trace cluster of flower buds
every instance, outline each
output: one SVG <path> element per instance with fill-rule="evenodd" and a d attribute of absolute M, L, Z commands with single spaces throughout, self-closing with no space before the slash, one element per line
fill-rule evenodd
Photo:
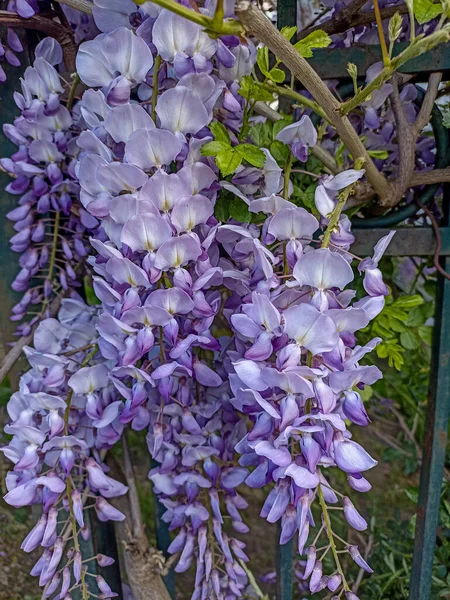
<path fill-rule="evenodd" d="M 33 325 L 43 317 L 48 316 L 51 303 L 57 296 L 81 286 L 83 264 L 89 251 L 89 234 L 98 227 L 98 221 L 79 205 L 79 186 L 75 171 L 76 159 L 79 149 L 77 145 L 78 131 L 69 109 L 61 103 L 62 88 L 59 76 L 54 66 L 62 61 L 62 51 L 60 45 L 50 38 L 45 38 L 36 49 L 36 59 L 33 66 L 26 69 L 22 83 L 22 94 L 15 93 L 15 101 L 22 113 L 10 124 L 4 124 L 4 133 L 18 147 L 18 151 L 9 158 L 1 159 L 2 168 L 12 175 L 13 179 L 7 188 L 7 192 L 19 196 L 18 206 L 7 214 L 7 218 L 14 222 L 15 235 L 10 239 L 12 251 L 22 254 L 19 261 L 21 269 L 12 285 L 13 290 L 24 293 L 19 303 L 14 306 L 12 319 L 16 321 L 27 320 L 18 328 L 21 335 L 27 335 Z"/>

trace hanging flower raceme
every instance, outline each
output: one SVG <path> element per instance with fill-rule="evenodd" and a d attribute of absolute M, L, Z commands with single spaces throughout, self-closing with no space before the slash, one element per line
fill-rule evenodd
<path fill-rule="evenodd" d="M 9 193 L 19 196 L 18 206 L 6 215 L 14 224 L 15 233 L 11 240 L 12 251 L 22 254 L 19 261 L 21 269 L 12 285 L 14 290 L 23 293 L 22 299 L 14 306 L 12 320 L 17 321 L 28 320 L 17 329 L 21 334 L 26 335 L 40 318 L 48 316 L 52 301 L 58 296 L 80 287 L 83 276 L 83 264 L 88 252 L 88 235 L 98 227 L 98 221 L 86 212 L 79 202 L 79 185 L 74 171 L 78 149 L 76 142 L 78 133 L 70 111 L 60 102 L 62 91 L 59 76 L 53 65 L 62 61 L 61 45 L 47 37 L 37 46 L 34 66 L 26 69 L 22 86 L 22 93 L 15 96 L 16 104 L 23 113 L 11 124 L 4 125 L 5 135 L 20 148 L 12 157 L 1 159 L 2 167 L 15 178 L 6 188 Z"/>
<path fill-rule="evenodd" d="M 126 493 L 127 487 L 107 475 L 101 456 L 120 438 L 123 427 L 119 417 L 123 404 L 110 380 L 107 364 L 98 353 L 96 327 L 99 310 L 89 307 L 79 300 L 63 300 L 58 318 L 44 319 L 34 334 L 34 347 L 25 347 L 25 353 L 31 368 L 20 380 L 19 391 L 14 394 L 8 404 L 8 412 L 11 422 L 4 431 L 13 436 L 9 444 L 1 449 L 14 466 L 6 477 L 7 493 L 4 500 L 15 508 L 41 504 L 43 514 L 22 543 L 22 550 L 29 552 L 41 547 L 43 552 L 30 573 L 39 578 L 39 585 L 44 587 L 44 598 L 59 592 L 61 598 L 71 597 L 69 593 L 79 588 L 83 595 L 95 591 L 90 577 L 88 583 L 85 573 L 89 560 L 96 560 L 101 567 L 112 563 L 113 559 L 100 555 L 92 557 L 83 556 L 80 541 L 89 537 L 87 509 L 94 509 L 100 521 L 122 520 L 126 517 L 109 503 L 109 499 Z M 105 594 L 101 580 L 97 585 L 101 593 Z"/>

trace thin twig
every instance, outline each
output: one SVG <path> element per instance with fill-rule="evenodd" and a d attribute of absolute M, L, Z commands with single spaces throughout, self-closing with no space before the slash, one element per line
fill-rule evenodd
<path fill-rule="evenodd" d="M 54 20 L 37 15 L 27 18 L 21 18 L 18 14 L 2 10 L 0 13 L 0 25 L 6 25 L 13 28 L 21 28 L 35 30 L 46 34 L 57 40 L 61 45 L 64 57 L 64 61 L 68 70 L 75 71 L 75 60 L 77 48 L 74 39 L 73 32 Z"/>
<path fill-rule="evenodd" d="M 410 187 L 414 187 L 424 185 L 429 185 L 439 183 L 446 183 L 450 182 L 450 167 L 440 169 L 435 169 L 427 171 L 419 172 L 412 172 L 410 183 Z"/>
<path fill-rule="evenodd" d="M 426 93 L 418 115 L 414 124 L 414 130 L 417 137 L 429 122 L 431 114 L 442 78 L 442 73 L 432 73 L 429 78 Z"/>
<path fill-rule="evenodd" d="M 450 280 L 450 274 L 445 271 L 441 265 L 439 261 L 442 247 L 442 241 L 438 224 L 435 217 L 430 209 L 425 205 L 416 197 L 416 202 L 420 208 L 424 211 L 428 218 L 430 219 L 436 239 L 436 245 L 433 259 L 433 263 L 437 271 L 446 279 Z"/>

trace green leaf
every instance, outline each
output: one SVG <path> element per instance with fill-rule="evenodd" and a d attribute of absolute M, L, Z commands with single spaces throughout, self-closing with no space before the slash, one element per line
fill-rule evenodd
<path fill-rule="evenodd" d="M 419 24 L 424 24 L 430 21 L 438 16 L 442 13 L 442 3 L 433 3 L 432 0 L 413 0 L 413 8 L 414 14 Z"/>
<path fill-rule="evenodd" d="M 213 135 L 215 140 L 219 142 L 223 142 L 224 144 L 231 145 L 230 137 L 224 125 L 218 121 L 214 121 L 210 123 L 209 128 Z"/>
<path fill-rule="evenodd" d="M 295 26 L 283 26 L 281 30 L 281 34 L 289 41 L 290 41 L 297 31 L 297 27 Z"/>
<path fill-rule="evenodd" d="M 234 219 L 240 222 L 251 222 L 252 213 L 249 212 L 247 204 L 243 200 L 238 197 L 234 197 L 230 202 L 229 208 L 230 216 Z"/>
<path fill-rule="evenodd" d="M 216 163 L 221 172 L 224 177 L 233 173 L 234 173 L 241 163 L 242 159 L 241 155 L 236 152 L 235 153 L 235 149 L 230 147 L 229 149 L 220 151 L 216 156 Z"/>
<path fill-rule="evenodd" d="M 312 212 L 317 213 L 317 209 L 315 205 L 315 191 L 318 183 L 314 183 L 310 185 L 304 190 L 296 189 L 296 195 L 299 199 L 302 206 L 303 206 Z"/>
<path fill-rule="evenodd" d="M 449 128 L 450 128 L 450 109 L 449 111 L 448 109 L 444 111 L 442 123 L 443 123 L 444 127 Z"/>
<path fill-rule="evenodd" d="M 259 168 L 263 167 L 265 163 L 266 157 L 264 153 L 261 149 L 254 146 L 250 144 L 241 144 L 235 147 L 235 151 L 244 159 L 249 163 L 254 166 Z"/>
<path fill-rule="evenodd" d="M 418 339 L 411 329 L 407 329 L 400 334 L 400 341 L 403 347 L 409 350 L 412 350 L 418 348 L 420 344 Z"/>
<path fill-rule="evenodd" d="M 421 305 L 424 303 L 423 297 L 417 294 L 410 296 L 402 296 L 395 300 L 392 306 L 393 307 L 400 309 L 408 310 Z"/>
<path fill-rule="evenodd" d="M 284 165 L 286 164 L 289 154 L 289 148 L 284 144 L 278 140 L 274 140 L 270 145 L 269 150 L 273 157 L 279 164 Z"/>
<path fill-rule="evenodd" d="M 267 75 L 270 79 L 276 83 L 283 83 L 285 79 L 285 72 L 281 69 L 274 67 L 269 71 Z"/>
<path fill-rule="evenodd" d="M 252 76 L 249 75 L 242 78 L 240 84 L 239 94 L 248 100 L 261 101 L 273 101 L 273 94 L 263 88 L 261 83 L 255 81 Z"/>
<path fill-rule="evenodd" d="M 219 141 L 212 141 L 204 144 L 201 148 L 201 154 L 204 156 L 216 156 L 219 152 L 228 150 L 231 146 L 225 142 Z"/>
<path fill-rule="evenodd" d="M 372 158 L 385 160 L 387 159 L 389 155 L 388 151 L 382 150 L 368 150 L 368 153 Z"/>
<path fill-rule="evenodd" d="M 398 319 L 390 315 L 387 315 L 389 324 L 391 330 L 397 333 L 401 333 L 405 331 L 406 330 L 406 326 Z"/>
<path fill-rule="evenodd" d="M 83 279 L 83 287 L 86 299 L 88 305 L 92 306 L 97 305 L 102 303 L 97 297 L 94 290 L 92 283 L 92 278 L 87 275 Z"/>
<path fill-rule="evenodd" d="M 433 328 L 430 326 L 422 326 L 417 328 L 417 331 L 420 337 L 425 344 L 431 347 L 432 343 L 432 338 Z"/>
<path fill-rule="evenodd" d="M 378 357 L 383 359 L 387 359 L 389 366 L 394 367 L 398 370 L 400 370 L 404 363 L 404 359 L 403 355 L 404 349 L 398 344 L 396 340 L 390 339 L 391 340 L 386 340 L 379 344 L 376 348 L 376 352 Z"/>
<path fill-rule="evenodd" d="M 267 46 L 264 46 L 257 49 L 257 64 L 260 70 L 263 75 L 267 76 L 269 69 L 269 50 Z"/>
<path fill-rule="evenodd" d="M 227 194 L 221 194 L 218 198 L 215 205 L 214 210 L 214 214 L 217 220 L 223 223 L 227 222 L 230 215 L 230 196 Z"/>
<path fill-rule="evenodd" d="M 259 123 L 251 127 L 249 131 L 249 134 L 254 143 L 255 144 L 260 147 L 268 147 L 272 140 L 272 124 L 268 122 L 264 123 Z"/>
<path fill-rule="evenodd" d="M 421 307 L 415 307 L 409 312 L 406 324 L 409 327 L 417 327 L 424 324 L 425 321 L 422 309 Z"/>
<path fill-rule="evenodd" d="M 305 58 L 311 58 L 313 54 L 312 50 L 316 48 L 323 48 L 328 47 L 331 43 L 331 39 L 324 31 L 320 30 L 316 30 L 311 33 L 303 39 L 296 43 L 293 47 Z"/>

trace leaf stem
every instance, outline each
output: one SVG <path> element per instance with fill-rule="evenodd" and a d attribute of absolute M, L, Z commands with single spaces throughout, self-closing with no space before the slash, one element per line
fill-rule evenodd
<path fill-rule="evenodd" d="M 378 0 L 373 0 L 374 11 L 378 32 L 381 48 L 384 66 L 388 66 L 390 63 L 390 58 L 388 50 L 384 33 L 382 20 L 379 7 Z"/>
<path fill-rule="evenodd" d="M 337 569 L 342 578 L 343 588 L 346 592 L 351 591 L 345 577 L 339 558 L 334 538 L 327 506 L 325 502 L 320 483 L 318 487 L 318 492 L 319 500 L 322 512 L 324 519 L 325 528 Z"/>
<path fill-rule="evenodd" d="M 67 493 L 71 526 L 74 546 L 76 552 L 81 552 L 78 537 L 77 526 L 77 522 L 75 516 L 73 507 L 72 490 L 72 482 L 69 476 L 66 481 Z M 82 596 L 83 600 L 88 600 L 88 591 L 85 580 L 85 572 L 83 568 L 81 570 L 81 586 Z"/>
<path fill-rule="evenodd" d="M 212 24 L 213 22 L 213 28 L 219 30 L 221 29 L 223 23 L 224 15 L 224 0 L 217 0 L 217 2 L 216 9 L 214 14 Z"/>
<path fill-rule="evenodd" d="M 158 95 L 159 88 L 158 81 L 159 72 L 161 65 L 162 58 L 158 53 L 155 58 L 153 70 L 152 85 L 151 110 L 151 117 L 156 125 L 156 107 Z"/>
<path fill-rule="evenodd" d="M 75 72 L 73 75 L 73 80 L 69 93 L 67 101 L 66 106 L 68 110 L 71 110 L 75 97 L 76 90 L 79 83 L 80 83 L 80 79 L 79 74 Z"/>
<path fill-rule="evenodd" d="M 273 93 L 290 98 L 294 100 L 299 104 L 304 107 L 310 109 L 317 114 L 322 118 L 328 122 L 330 122 L 325 112 L 318 103 L 311 99 L 297 92 L 289 87 L 278 86 L 272 82 L 265 83 L 262 87 Z"/>
<path fill-rule="evenodd" d="M 328 248 L 330 244 L 331 237 L 339 222 L 339 219 L 345 204 L 347 200 L 349 195 L 349 191 L 343 190 L 339 196 L 339 200 L 335 208 L 332 213 L 330 218 L 329 223 L 325 232 L 322 243 L 322 248 Z"/>
<path fill-rule="evenodd" d="M 393 73 L 409 60 L 431 50 L 439 44 L 448 42 L 450 38 L 450 25 L 446 25 L 443 29 L 436 31 L 432 34 L 423 38 L 414 39 L 410 45 L 402 52 L 392 59 L 388 65 L 363 89 L 358 92 L 355 96 L 341 105 L 339 111 L 341 115 L 346 115 L 366 100 L 375 90 L 380 89 L 383 84 L 391 77 Z"/>
<path fill-rule="evenodd" d="M 288 199 L 289 191 L 289 183 L 293 160 L 293 155 L 291 151 L 290 151 L 284 171 L 283 197 L 287 200 Z"/>
<path fill-rule="evenodd" d="M 154 3 L 205 28 L 215 36 L 218 35 L 233 35 L 242 36 L 244 33 L 244 29 L 240 22 L 234 19 L 222 20 L 219 27 L 214 21 L 214 19 L 201 13 L 192 10 L 172 0 L 150 0 Z M 143 4 L 148 0 L 136 0 L 136 4 L 139 5 Z"/>

